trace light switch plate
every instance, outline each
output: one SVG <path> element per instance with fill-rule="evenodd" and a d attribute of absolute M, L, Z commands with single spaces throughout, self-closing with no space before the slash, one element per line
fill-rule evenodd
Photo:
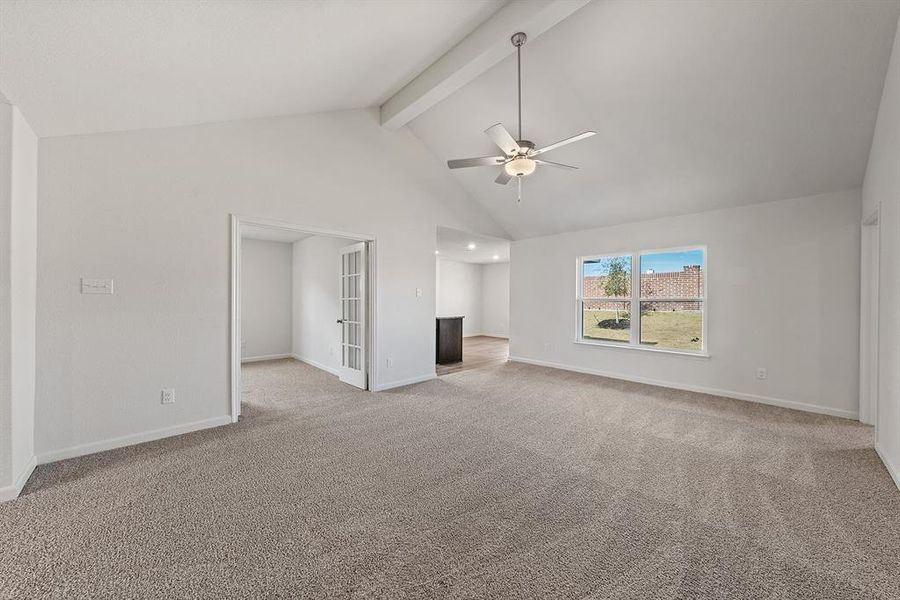
<path fill-rule="evenodd" d="M 113 279 L 81 278 L 81 294 L 113 294 Z"/>

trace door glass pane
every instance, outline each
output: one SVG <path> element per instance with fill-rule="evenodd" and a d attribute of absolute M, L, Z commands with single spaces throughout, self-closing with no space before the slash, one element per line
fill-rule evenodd
<path fill-rule="evenodd" d="M 696 301 L 675 301 L 671 302 L 653 301 L 641 301 L 640 344 L 660 348 L 690 350 L 702 350 L 703 346 L 702 334 L 703 330 L 703 319 L 702 302 Z"/>
<path fill-rule="evenodd" d="M 645 254 L 640 255 L 640 294 L 642 299 L 653 298 L 679 299 L 684 298 L 703 298 L 705 293 L 705 253 L 703 248 Z"/>

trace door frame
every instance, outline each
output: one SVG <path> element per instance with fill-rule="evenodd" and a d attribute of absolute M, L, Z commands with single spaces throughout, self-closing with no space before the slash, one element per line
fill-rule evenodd
<path fill-rule="evenodd" d="M 868 425 L 875 425 L 877 421 L 879 391 L 879 311 L 880 249 L 880 205 L 876 205 L 874 210 L 863 221 L 861 226 L 860 315 L 859 421 Z"/>
<path fill-rule="evenodd" d="M 229 343 L 230 413 L 232 423 L 238 422 L 241 410 L 241 349 L 240 345 L 241 333 L 241 306 L 240 291 L 241 271 L 240 267 L 241 245 L 241 225 L 260 226 L 275 229 L 341 238 L 366 243 L 368 256 L 367 315 L 366 337 L 368 342 L 367 365 L 367 390 L 375 390 L 377 360 L 376 327 L 377 312 L 376 308 L 377 296 L 376 290 L 377 286 L 376 236 L 372 234 L 354 233 L 286 222 L 278 220 L 230 213 L 230 330 Z"/>

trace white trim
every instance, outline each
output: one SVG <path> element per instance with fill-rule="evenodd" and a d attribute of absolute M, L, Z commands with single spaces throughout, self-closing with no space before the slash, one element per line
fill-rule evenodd
<path fill-rule="evenodd" d="M 857 412 L 801 402 L 714 388 L 676 383 L 648 378 L 624 375 L 595 369 L 576 367 L 546 361 L 510 356 L 509 361 L 541 366 L 616 379 L 680 390 L 718 396 L 815 413 L 856 420 L 858 416 Z"/>
<path fill-rule="evenodd" d="M 37 459 L 33 455 L 29 461 L 11 486 L 0 488 L 0 503 L 17 499 L 37 465 Z"/>
<path fill-rule="evenodd" d="M 595 346 L 635 350 L 646 352 L 669 354 L 707 359 L 710 358 L 710 354 L 703 351 L 697 351 L 681 350 L 669 348 L 659 348 L 641 345 L 634 345 L 624 341 L 620 342 L 596 340 L 590 340 L 590 338 L 584 338 L 580 339 L 576 339 L 574 343 Z"/>
<path fill-rule="evenodd" d="M 374 391 L 383 391 L 396 388 L 410 385 L 436 379 L 437 377 L 436 373 L 431 373 L 425 375 L 392 382 L 385 383 L 376 385 Z"/>
<path fill-rule="evenodd" d="M 900 469 L 890 461 L 886 453 L 877 442 L 875 445 L 875 451 L 883 463 L 886 469 L 892 478 L 896 486 L 900 489 Z"/>
<path fill-rule="evenodd" d="M 297 354 L 291 354 L 290 357 L 300 362 L 302 362 L 311 366 L 329 373 L 335 376 L 339 377 L 340 373 L 339 369 L 336 367 L 332 367 L 312 360 L 301 356 Z"/>
<path fill-rule="evenodd" d="M 230 243 L 230 344 L 229 375 L 231 383 L 230 390 L 230 422 L 237 422 L 241 413 L 240 344 L 240 295 L 239 291 L 241 242 L 241 225 L 250 225 L 342 238 L 366 242 L 368 251 L 368 304 L 369 323 L 367 334 L 369 339 L 368 366 L 368 388 L 373 389 L 377 380 L 377 281 L 377 243 L 376 236 L 371 234 L 345 232 L 284 222 L 279 220 L 230 213 L 231 238 Z"/>
<path fill-rule="evenodd" d="M 138 444 L 230 424 L 232 420 L 229 414 L 216 417 L 128 435 L 70 447 L 45 453 L 37 456 L 37 464 L 45 464 L 61 460 Z"/>
<path fill-rule="evenodd" d="M 283 359 L 288 358 L 292 358 L 293 354 L 287 353 L 285 354 L 264 355 L 242 358 L 241 359 L 241 363 L 249 363 L 265 361 Z"/>
<path fill-rule="evenodd" d="M 881 235 L 880 216 L 880 203 L 876 203 L 875 209 L 862 223 L 861 228 L 859 338 L 859 405 L 860 421 L 865 424 L 877 426 L 877 415 L 879 391 L 879 321 L 880 241 Z"/>

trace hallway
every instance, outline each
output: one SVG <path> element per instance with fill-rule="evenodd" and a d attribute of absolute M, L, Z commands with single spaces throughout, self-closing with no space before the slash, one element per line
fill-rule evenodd
<path fill-rule="evenodd" d="M 458 363 L 436 365 L 436 372 L 438 376 L 489 366 L 498 365 L 507 362 L 509 355 L 509 339 L 487 336 L 472 336 L 463 339 L 463 361 Z"/>

